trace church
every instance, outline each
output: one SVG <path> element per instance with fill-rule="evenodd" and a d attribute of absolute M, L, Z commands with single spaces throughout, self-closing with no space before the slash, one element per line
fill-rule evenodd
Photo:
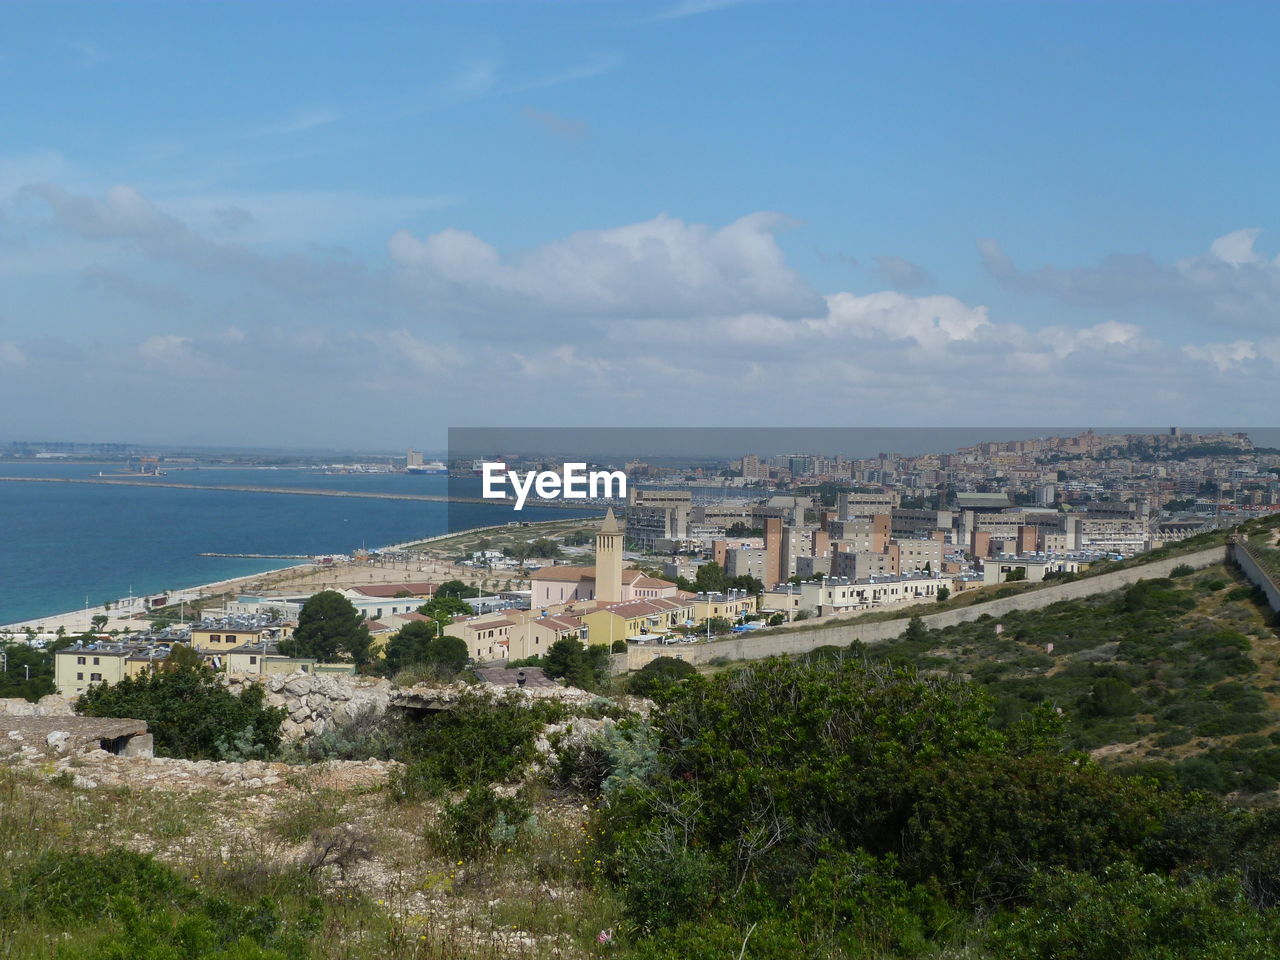
<path fill-rule="evenodd" d="M 678 589 L 674 583 L 649 576 L 641 570 L 623 568 L 623 531 L 610 507 L 596 539 L 596 557 L 594 566 L 550 566 L 539 569 L 531 575 L 531 608 L 535 610 L 582 601 L 596 601 L 602 604 L 675 597 Z"/>

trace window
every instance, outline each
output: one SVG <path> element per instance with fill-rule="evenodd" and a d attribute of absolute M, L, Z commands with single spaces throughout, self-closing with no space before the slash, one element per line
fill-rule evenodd
<path fill-rule="evenodd" d="M 258 661 L 256 656 L 249 656 L 250 665 L 256 665 Z"/>
<path fill-rule="evenodd" d="M 99 665 L 100 663 L 100 658 L 98 657 L 94 657 L 93 660 L 93 665 Z"/>
<path fill-rule="evenodd" d="M 220 634 L 211 634 L 209 639 L 211 643 L 215 643 L 220 642 L 221 636 Z"/>
<path fill-rule="evenodd" d="M 83 672 L 77 672 L 77 673 L 76 677 L 78 681 L 83 681 L 84 677 L 84 676 Z"/>
<path fill-rule="evenodd" d="M 101 681 L 102 677 L 101 673 L 90 673 L 90 681 Z"/>
<path fill-rule="evenodd" d="M 76 661 L 77 665 L 82 665 L 86 664 L 86 657 L 82 656 L 77 656 Z"/>
<path fill-rule="evenodd" d="M 229 644 L 234 644 L 238 636 L 233 634 L 229 634 L 225 636 L 225 642 Z"/>

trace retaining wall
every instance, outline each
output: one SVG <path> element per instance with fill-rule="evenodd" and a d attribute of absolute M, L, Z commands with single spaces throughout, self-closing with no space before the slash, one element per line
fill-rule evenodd
<path fill-rule="evenodd" d="M 847 646 L 855 640 L 870 644 L 898 637 L 906 628 L 910 618 L 864 623 L 834 623 L 809 630 L 773 634 L 767 631 L 707 643 L 647 646 L 631 645 L 627 655 L 629 669 L 638 669 L 658 656 L 674 656 L 696 665 L 719 658 L 733 660 L 756 659 L 785 654 L 801 654 L 826 645 Z M 1142 580 L 1166 577 L 1176 567 L 1184 565 L 1199 569 L 1227 560 L 1227 546 L 1220 546 L 1097 576 L 1027 591 L 1013 596 L 922 616 L 924 622 L 930 629 L 939 629 L 980 618 L 985 615 L 999 616 L 1011 611 L 1039 609 L 1057 602 L 1109 592 Z"/>
<path fill-rule="evenodd" d="M 1237 564 L 1246 577 L 1263 591 L 1272 610 L 1280 613 L 1280 585 L 1261 565 L 1245 543 L 1234 540 L 1231 545 L 1231 557 Z"/>

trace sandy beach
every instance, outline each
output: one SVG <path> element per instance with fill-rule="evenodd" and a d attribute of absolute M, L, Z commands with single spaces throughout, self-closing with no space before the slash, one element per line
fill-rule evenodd
<path fill-rule="evenodd" d="M 327 564 L 297 563 L 245 576 L 169 591 L 170 604 L 189 604 L 200 602 L 205 613 L 220 611 L 223 597 L 239 595 L 286 595 L 292 593 L 306 595 L 328 589 L 341 589 L 367 584 L 461 579 L 470 583 L 483 575 L 474 568 L 461 567 L 424 553 L 409 560 L 375 559 Z M 147 623 L 139 615 L 145 612 L 143 597 L 137 597 L 131 606 L 125 598 L 111 604 L 110 609 L 101 605 L 0 625 L 0 635 L 25 633 L 30 628 L 39 636 L 56 634 L 60 626 L 66 634 L 78 634 L 92 629 L 92 617 L 106 615 L 108 620 L 105 630 L 144 629 Z M 451 533 L 384 547 L 382 551 L 401 551 L 484 531 L 509 529 L 505 524 Z M 575 521 L 551 521 L 544 525 L 552 527 Z M 532 536 L 533 528 L 525 528 Z"/>

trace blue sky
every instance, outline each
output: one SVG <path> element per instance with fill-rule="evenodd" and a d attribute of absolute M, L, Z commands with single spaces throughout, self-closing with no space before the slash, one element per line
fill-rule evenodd
<path fill-rule="evenodd" d="M 396 446 L 440 440 L 447 425 L 1098 423 L 1275 421 L 1280 338 L 1280 192 L 1273 188 L 1280 138 L 1274 102 L 1280 10 L 1274 3 L 675 2 L 652 3 L 4 3 L 0 14 L 0 436 Z"/>

